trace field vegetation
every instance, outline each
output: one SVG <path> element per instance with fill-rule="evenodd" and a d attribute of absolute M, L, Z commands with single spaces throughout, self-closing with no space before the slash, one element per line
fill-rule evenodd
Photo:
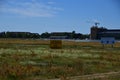
<path fill-rule="evenodd" d="M 50 49 L 49 45 L 50 41 L 48 40 L 40 40 L 14 39 L 0 39 L 0 80 L 43 80 L 50 79 L 59 78 L 62 80 L 69 80 L 69 77 L 79 76 L 86 75 L 101 73 L 113 72 L 117 72 L 120 71 L 120 43 L 115 43 L 114 47 L 112 49 L 111 45 L 107 45 L 104 47 L 98 42 L 81 42 L 67 41 L 63 41 L 63 48 L 61 49 Z M 91 79 L 94 80 L 119 80 L 120 78 L 120 74 L 116 74 L 118 75 L 113 75 L 103 79 Z"/>

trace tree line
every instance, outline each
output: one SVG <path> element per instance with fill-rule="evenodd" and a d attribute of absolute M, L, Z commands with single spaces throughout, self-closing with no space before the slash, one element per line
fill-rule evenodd
<path fill-rule="evenodd" d="M 37 33 L 24 32 L 1 32 L 0 34 L 0 38 L 40 38 L 40 35 Z"/>
<path fill-rule="evenodd" d="M 56 36 L 59 34 L 57 33 L 53 33 L 55 34 L 51 33 L 45 32 L 41 34 L 28 32 L 0 32 L 0 38 L 32 38 L 37 39 L 44 38 L 49 39 L 51 35 L 52 36 Z M 73 31 L 70 33 L 66 32 L 60 33 L 59 37 L 60 36 L 67 36 L 69 40 L 70 39 L 84 39 L 88 38 L 89 40 L 90 35 L 89 34 L 85 34 L 77 33 L 74 31 Z"/>

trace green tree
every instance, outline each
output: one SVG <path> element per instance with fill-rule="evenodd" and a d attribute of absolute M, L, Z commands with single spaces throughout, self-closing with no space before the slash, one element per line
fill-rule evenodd
<path fill-rule="evenodd" d="M 50 33 L 46 32 L 41 34 L 41 38 L 49 38 L 50 37 Z"/>

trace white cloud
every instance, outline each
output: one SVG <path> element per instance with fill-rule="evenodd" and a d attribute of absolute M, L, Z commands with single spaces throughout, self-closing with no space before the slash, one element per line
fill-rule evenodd
<path fill-rule="evenodd" d="M 35 0 L 34 0 L 27 2 L 21 2 L 23 1 L 19 2 L 16 2 L 13 0 L 11 2 L 5 3 L 7 4 L 3 6 L 1 10 L 2 12 L 6 13 L 10 13 L 14 14 L 27 16 L 34 17 L 51 17 L 56 15 L 56 13 L 64 9 L 61 8 L 55 7 L 52 6 L 53 2 L 49 2 L 51 5 L 43 3 L 38 2 Z"/>

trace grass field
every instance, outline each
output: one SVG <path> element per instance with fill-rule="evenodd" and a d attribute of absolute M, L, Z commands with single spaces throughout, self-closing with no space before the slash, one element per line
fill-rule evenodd
<path fill-rule="evenodd" d="M 67 77 L 71 77 L 78 76 L 94 74 L 98 73 L 115 72 L 120 71 L 120 43 L 116 43 L 113 48 L 109 45 L 102 47 L 102 45 L 100 43 L 96 42 L 79 42 L 67 41 L 63 41 L 63 48 L 61 49 L 51 49 L 49 48 L 49 44 L 50 42 L 46 40 L 31 40 L 23 39 L 25 40 L 19 39 L 0 39 L 0 80 L 41 80 L 50 79 L 59 78 L 62 80 L 66 80 Z M 117 75 L 113 76 L 112 76 L 102 79 L 91 79 L 94 80 L 120 80 L 120 74 Z"/>

